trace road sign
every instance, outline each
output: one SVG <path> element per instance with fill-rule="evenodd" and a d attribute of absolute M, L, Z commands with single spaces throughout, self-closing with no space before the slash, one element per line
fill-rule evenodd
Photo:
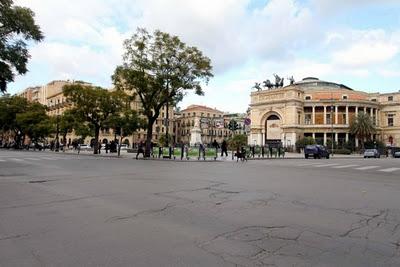
<path fill-rule="evenodd" d="M 248 126 L 249 125 L 251 124 L 251 119 L 250 118 L 246 118 L 244 121 L 244 124 Z"/>

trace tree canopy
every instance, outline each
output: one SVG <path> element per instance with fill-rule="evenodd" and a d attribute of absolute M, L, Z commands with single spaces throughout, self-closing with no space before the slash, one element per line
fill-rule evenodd
<path fill-rule="evenodd" d="M 126 94 L 121 91 L 114 91 L 112 92 L 102 88 L 89 85 L 75 84 L 63 86 L 63 92 L 66 97 L 73 105 L 71 112 L 73 112 L 75 118 L 78 123 L 88 123 L 89 127 L 93 128 L 95 140 L 94 149 L 94 153 L 97 154 L 98 141 L 100 128 L 105 127 L 110 117 L 114 114 L 120 113 L 125 105 Z"/>
<path fill-rule="evenodd" d="M 153 124 L 160 115 L 160 109 L 167 104 L 174 105 L 182 100 L 188 90 L 193 90 L 196 94 L 200 95 L 204 94 L 201 86 L 201 82 L 207 83 L 212 76 L 212 68 L 210 59 L 204 55 L 197 47 L 188 46 L 177 37 L 161 31 L 157 30 L 152 34 L 140 27 L 135 34 L 124 42 L 124 46 L 125 52 L 123 58 L 123 64 L 117 67 L 112 78 L 117 89 L 134 91 L 140 100 L 142 105 L 143 113 L 147 118 L 148 122 L 147 128 L 146 155 L 150 154 Z"/>
<path fill-rule="evenodd" d="M 38 103 L 29 103 L 26 111 L 22 113 L 16 114 L 16 123 L 21 133 L 29 137 L 34 143 L 42 140 L 53 132 L 54 132 L 54 125 L 49 117 L 46 113 L 46 107 Z"/>
<path fill-rule="evenodd" d="M 16 141 L 17 133 L 20 132 L 20 136 L 24 137 L 26 135 L 34 142 L 36 142 L 52 133 L 54 129 L 52 122 L 46 113 L 46 107 L 38 103 L 29 103 L 25 98 L 17 96 L 4 96 L 0 98 L 0 123 L 1 127 L 0 131 L 3 133 L 9 133 L 9 136 L 14 136 L 14 140 Z"/>
<path fill-rule="evenodd" d="M 376 129 L 373 123 L 371 118 L 368 114 L 363 112 L 359 112 L 355 119 L 351 121 L 350 128 L 350 133 L 354 135 L 359 139 L 361 143 L 361 147 L 363 148 L 364 144 L 364 139 L 367 139 L 367 141 L 371 140 L 371 135 L 375 133 Z"/>
<path fill-rule="evenodd" d="M 123 138 L 127 136 L 131 135 L 140 129 L 144 127 L 145 123 L 144 119 L 140 117 L 137 111 L 133 110 L 128 106 L 125 106 L 125 110 L 120 113 L 116 113 L 110 116 L 106 124 L 108 126 L 114 130 L 120 137 L 118 149 L 118 157 L 120 154 L 120 146 Z"/>
<path fill-rule="evenodd" d="M 17 6 L 13 6 L 13 0 L 1 0 L 0 5 L 0 92 L 6 92 L 8 82 L 13 82 L 16 74 L 25 74 L 27 71 L 27 63 L 30 56 L 27 47 L 27 42 L 32 40 L 38 42 L 42 40 L 44 36 L 39 27 L 35 22 L 34 17 L 34 12 L 28 8 Z"/>

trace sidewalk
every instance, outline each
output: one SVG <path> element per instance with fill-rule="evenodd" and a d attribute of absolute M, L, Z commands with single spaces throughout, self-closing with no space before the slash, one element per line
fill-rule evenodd
<path fill-rule="evenodd" d="M 89 156 L 94 157 L 113 158 L 128 158 L 135 159 L 137 153 L 129 153 L 125 150 L 121 151 L 120 157 L 118 157 L 117 153 L 106 153 L 103 149 L 100 154 L 93 154 L 93 150 L 81 150 L 79 154 L 77 150 L 69 149 L 70 150 L 56 152 L 51 150 L 41 151 L 36 150 L 36 152 L 43 153 L 47 153 L 55 155 L 59 154 L 78 155 Z M 193 157 L 189 159 L 183 158 L 182 160 L 179 158 L 173 159 L 158 158 L 158 154 L 154 157 L 145 159 L 147 160 L 168 161 L 196 162 L 223 162 L 236 161 L 235 157 L 232 161 L 232 155 L 229 151 L 227 157 L 222 157 L 218 155 L 217 159 L 212 158 L 200 159 L 199 161 L 197 157 Z M 297 159 L 304 159 L 304 154 L 300 153 L 296 153 L 286 152 L 284 157 L 276 157 L 274 156 L 270 157 L 264 156 L 264 158 L 257 155 L 253 158 L 249 156 L 248 160 L 274 160 Z M 358 158 L 363 158 L 363 155 L 359 154 L 344 155 L 340 154 L 336 154 L 330 157 L 335 159 Z M 144 160 L 140 156 L 139 159 Z"/>

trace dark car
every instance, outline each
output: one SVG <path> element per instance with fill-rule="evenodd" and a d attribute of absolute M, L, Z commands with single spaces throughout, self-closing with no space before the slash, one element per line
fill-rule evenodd
<path fill-rule="evenodd" d="M 305 158 L 313 157 L 315 159 L 320 158 L 324 158 L 329 159 L 330 154 L 329 152 L 324 146 L 320 145 L 307 145 L 304 150 Z"/>

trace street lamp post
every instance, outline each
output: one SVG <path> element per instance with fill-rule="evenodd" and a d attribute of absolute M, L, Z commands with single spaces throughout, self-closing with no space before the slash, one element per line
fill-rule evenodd
<path fill-rule="evenodd" d="M 59 152 L 59 107 L 57 106 L 56 124 L 56 137 L 55 152 Z"/>
<path fill-rule="evenodd" d="M 331 153 L 333 157 L 334 151 L 333 153 L 334 147 L 334 137 L 333 120 L 333 115 L 334 101 L 332 91 L 331 93 L 331 108 L 330 106 L 331 112 L 331 116 L 330 114 L 331 118 L 330 117 L 331 121 Z"/>
<path fill-rule="evenodd" d="M 169 142 L 169 101 L 167 101 L 166 106 L 166 116 L 165 120 L 166 134 L 166 146 L 168 150 L 168 158 L 171 158 L 171 150 Z"/>

